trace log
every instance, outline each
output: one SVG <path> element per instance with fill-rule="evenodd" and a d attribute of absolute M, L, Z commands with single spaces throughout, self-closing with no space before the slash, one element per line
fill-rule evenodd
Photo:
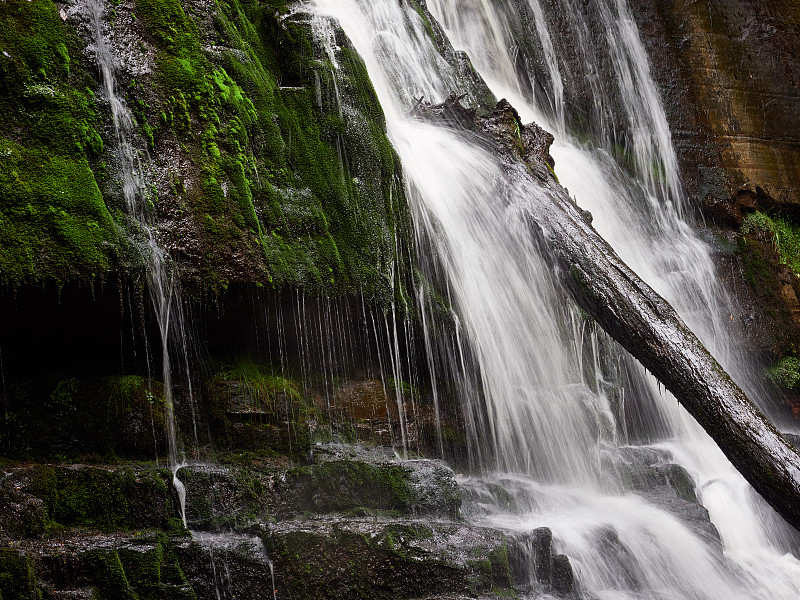
<path fill-rule="evenodd" d="M 800 455 L 730 377 L 670 305 L 631 270 L 591 225 L 590 220 L 575 204 L 547 167 L 553 164 L 548 152 L 553 137 L 535 124 L 522 125 L 516 111 L 502 99 L 495 110 L 487 116 L 475 117 L 468 130 L 491 138 L 507 169 L 515 171 L 514 177 L 526 177 L 544 189 L 526 196 L 519 204 L 526 207 L 532 233 L 545 248 L 560 279 L 580 306 L 610 335 L 661 381 L 713 439 L 735 467 L 753 487 L 787 522 L 800 531 Z M 442 113 L 447 124 L 462 126 L 461 119 L 452 119 L 454 108 L 451 95 L 450 106 Z"/>
<path fill-rule="evenodd" d="M 558 267 L 560 278 L 580 306 L 596 320 L 601 327 L 651 372 L 676 398 L 712 438 L 735 467 L 762 497 L 791 525 L 800 531 L 800 455 L 730 377 L 669 304 L 633 272 L 584 218 L 563 189 L 553 188 L 550 204 L 538 200 L 531 212 L 532 227 L 548 243 Z"/>

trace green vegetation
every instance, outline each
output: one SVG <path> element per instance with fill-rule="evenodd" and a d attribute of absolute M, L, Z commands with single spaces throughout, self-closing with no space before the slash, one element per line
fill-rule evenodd
<path fill-rule="evenodd" d="M 140 598 L 157 598 L 161 590 L 162 572 L 162 566 L 165 560 L 165 544 L 160 542 L 140 548 L 130 548 L 120 549 L 118 553 L 121 565 L 124 569 L 127 581 L 137 592 Z"/>
<path fill-rule="evenodd" d="M 42 596 L 37 584 L 33 557 L 10 548 L 1 548 L 0 553 L 0 598 L 5 598 L 23 600 L 40 600 Z"/>
<path fill-rule="evenodd" d="M 125 572 L 117 552 L 113 550 L 98 549 L 87 552 L 85 557 L 94 578 L 97 583 L 97 591 L 100 600 L 138 600 L 126 577 Z"/>
<path fill-rule="evenodd" d="M 204 256 L 198 270 L 205 288 L 224 289 L 232 279 L 245 277 L 276 288 L 288 285 L 305 287 L 328 295 L 361 289 L 369 296 L 388 300 L 390 263 L 395 259 L 393 231 L 407 225 L 395 156 L 385 136 L 383 117 L 362 62 L 349 47 L 341 50 L 338 86 L 350 108 L 343 111 L 335 96 L 334 67 L 312 46 L 310 25 L 286 16 L 287 2 L 228 1 L 217 4 L 212 38 L 224 41 L 210 53 L 201 50 L 202 31 L 176 0 L 136 0 L 136 14 L 158 48 L 156 85 L 160 93 L 149 95 L 137 87 L 132 94 L 142 96 L 143 113 L 151 127 L 156 153 L 165 140 L 176 136 L 194 171 L 172 188 L 197 225 L 198 237 L 182 240 Z M 231 254 L 243 254 L 248 265 L 230 265 Z"/>
<path fill-rule="evenodd" d="M 35 496 L 43 500 L 49 520 L 48 527 L 49 531 L 56 531 L 64 527 L 83 526 L 105 531 L 128 530 L 151 526 L 165 528 L 171 511 L 171 502 L 164 478 L 171 478 L 169 473 L 147 472 L 138 477 L 132 469 L 70 468 L 39 465 L 34 468 L 34 476 L 30 489 Z"/>
<path fill-rule="evenodd" d="M 0 281 L 14 285 L 37 281 L 55 281 L 61 283 L 73 278 L 86 281 L 104 274 L 116 264 L 118 237 L 113 220 L 100 192 L 95 175 L 99 170 L 103 143 L 97 130 L 99 119 L 93 89 L 95 85 L 82 66 L 82 45 L 72 30 L 62 21 L 52 0 L 9 0 L 0 4 L 0 110 L 4 116 L 0 123 L 0 226 Z"/>
<path fill-rule="evenodd" d="M 316 466 L 311 470 L 310 487 L 304 491 L 311 496 L 315 510 L 323 512 L 341 511 L 357 507 L 382 510 L 392 510 L 408 513 L 414 508 L 417 500 L 415 490 L 410 484 L 408 471 L 400 465 L 386 464 L 377 465 L 353 461 L 330 461 Z"/>
<path fill-rule="evenodd" d="M 223 456 L 225 461 L 246 464 L 268 458 L 276 452 L 297 457 L 306 455 L 312 441 L 311 424 L 325 423 L 326 417 L 312 397 L 308 397 L 299 382 L 279 374 L 269 366 L 257 364 L 247 359 L 238 359 L 220 365 L 212 377 L 206 381 L 205 392 L 208 399 L 207 409 L 212 422 L 214 442 L 219 447 L 231 447 L 244 450 L 244 454 Z"/>
<path fill-rule="evenodd" d="M 289 592 L 302 590 L 301 595 L 320 599 L 337 598 L 364 598 L 427 597 L 436 595 L 482 597 L 489 596 L 516 597 L 510 587 L 507 554 L 504 547 L 492 542 L 490 547 L 465 545 L 460 550 L 473 556 L 464 563 L 447 558 L 429 548 L 430 541 L 448 533 L 448 527 L 390 524 L 368 534 L 335 525 L 330 531 L 315 528 L 309 531 L 291 531 L 265 539 L 268 551 L 283 575 L 278 585 Z"/>
<path fill-rule="evenodd" d="M 159 600 L 165 598 L 180 600 L 194 600 L 197 596 L 189 585 L 173 550 L 172 540 L 162 533 L 158 533 L 142 536 L 142 546 L 131 545 L 117 550 L 105 549 L 96 549 L 85 553 L 86 574 L 96 587 L 96 597 L 100 600 Z"/>
<path fill-rule="evenodd" d="M 790 390 L 797 389 L 800 382 L 800 361 L 797 357 L 791 356 L 785 356 L 778 361 L 775 365 L 765 370 L 766 376 L 778 387 L 785 390 Z"/>
<path fill-rule="evenodd" d="M 746 214 L 741 229 L 742 233 L 746 234 L 759 232 L 770 239 L 779 257 L 780 263 L 788 266 L 796 275 L 800 276 L 800 226 L 787 217 L 779 215 L 770 216 L 760 210 Z"/>
<path fill-rule="evenodd" d="M 411 6 L 419 16 L 427 35 L 435 42 L 436 40 L 436 36 L 430 21 L 425 11 L 421 5 L 415 0 L 411 0 Z"/>
<path fill-rule="evenodd" d="M 402 295 L 402 285 L 392 286 L 393 263 L 407 261 L 396 256 L 395 236 L 410 236 L 397 159 L 385 135 L 384 119 L 362 61 L 347 44 L 337 52 L 335 69 L 326 53 L 312 43 L 310 24 L 289 15 L 286 1 L 225 0 L 217 3 L 210 28 L 178 0 L 135 0 L 136 30 L 145 30 L 140 50 L 155 49 L 155 73 L 138 81 L 121 76 L 122 92 L 157 165 L 181 161 L 181 171 L 159 171 L 151 198 L 158 218 L 167 217 L 178 226 L 163 232 L 189 264 L 184 272 L 200 281 L 203 290 L 222 291 L 234 280 L 275 287 L 298 286 L 326 295 L 359 292 L 384 303 L 392 299 L 392 288 Z M 90 281 L 118 268 L 140 269 L 118 224 L 126 221 L 116 200 L 110 201 L 97 101 L 92 90 L 97 89 L 82 44 L 69 23 L 62 20 L 52 0 L 10 0 L 0 5 L 0 108 L 7 117 L 0 125 L 0 281 L 17 285 L 33 281 Z"/>
<path fill-rule="evenodd" d="M 217 379 L 221 382 L 236 382 L 241 384 L 241 389 L 248 401 L 249 408 L 255 412 L 274 412 L 276 400 L 283 394 L 293 403 L 301 407 L 305 404 L 298 385 L 295 381 L 274 373 L 266 367 L 244 359 L 224 365 L 218 372 Z"/>

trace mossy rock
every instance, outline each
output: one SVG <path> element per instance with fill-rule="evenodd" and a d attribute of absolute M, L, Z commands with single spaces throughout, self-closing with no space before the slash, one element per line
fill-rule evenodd
<path fill-rule="evenodd" d="M 438 593 L 480 596 L 494 589 L 510 591 L 509 572 L 504 539 L 495 533 L 486 538 L 482 532 L 458 529 L 454 526 L 411 521 L 402 523 L 306 523 L 299 526 L 279 525 L 264 538 L 267 549 L 275 564 L 278 598 L 374 598 L 387 599 L 429 597 Z"/>
<path fill-rule="evenodd" d="M 79 526 L 91 527 L 104 531 L 127 530 L 151 527 L 166 529 L 173 509 L 171 495 L 164 478 L 172 476 L 167 472 L 150 471 L 138 475 L 131 469 L 118 469 L 110 470 L 93 467 L 54 467 L 42 465 L 33 468 L 33 477 L 27 491 L 44 501 L 52 528 L 58 528 Z"/>
<path fill-rule="evenodd" d="M 289 2 L 232 1 L 214 3 L 212 18 L 200 20 L 194 6 L 178 0 L 136 0 L 132 18 L 118 24 L 108 15 L 108 26 L 118 36 L 142 37 L 142 47 L 154 57 L 155 73 L 137 78 L 118 72 L 119 95 L 126 98 L 140 128 L 136 147 L 149 146 L 154 160 L 152 188 L 147 193 L 157 219 L 179 224 L 163 231 L 164 243 L 175 249 L 181 276 L 219 293 L 233 281 L 255 282 L 275 288 L 297 286 L 327 295 L 356 293 L 388 303 L 405 284 L 407 256 L 396 256 L 395 235 L 410 241 L 411 229 L 397 158 L 386 137 L 383 115 L 361 59 L 339 30 L 338 70 L 333 68 L 324 50 L 315 41 L 309 20 L 291 11 Z M 113 178 L 107 177 L 104 159 L 114 163 L 100 135 L 103 123 L 93 89 L 97 88 L 82 42 L 51 0 L 11 0 L 0 7 L 0 107 L 13 117 L 0 130 L 0 191 L 6 200 L 0 212 L 0 280 L 17 285 L 43 280 L 92 282 L 116 269 L 142 269 L 142 261 L 132 244 Z M 158 166 L 177 160 L 188 165 L 179 175 Z M 390 281 L 395 262 L 397 280 Z"/>
<path fill-rule="evenodd" d="M 450 470 L 443 467 L 438 472 L 435 467 L 421 477 L 418 472 L 429 464 L 425 461 L 413 465 L 386 463 L 373 463 L 356 460 L 331 460 L 308 467 L 299 468 L 288 471 L 284 482 L 276 487 L 276 511 L 282 517 L 306 513 L 322 513 L 343 512 L 365 514 L 377 512 L 390 514 L 458 516 L 461 502 L 460 493 Z"/>
<path fill-rule="evenodd" d="M 232 281 L 254 281 L 272 287 L 298 286 L 328 295 L 357 290 L 387 300 L 389 264 L 395 260 L 393 231 L 410 234 L 410 223 L 399 180 L 399 164 L 387 139 L 383 116 L 363 64 L 343 35 L 336 83 L 332 66 L 314 39 L 309 20 L 289 10 L 289 2 L 231 1 L 218 3 L 213 17 L 214 31 L 206 31 L 185 5 L 175 0 L 136 0 L 136 15 L 157 48 L 154 88 L 138 86 L 132 92 L 141 108 L 141 120 L 159 125 L 150 128 L 155 156 L 179 143 L 182 157 L 192 165 L 179 182 L 158 180 L 160 209 L 188 223 L 192 235 L 173 240 L 190 262 L 184 272 L 200 279 L 203 288 L 224 291 Z M 208 51 L 201 48 L 205 38 L 221 43 Z M 347 108 L 340 107 L 335 92 L 337 82 Z M 232 253 L 245 257 L 238 265 L 229 261 Z"/>
<path fill-rule="evenodd" d="M 94 84 L 84 65 L 83 44 L 59 16 L 57 6 L 50 0 L 12 0 L 0 6 L 0 108 L 6 117 L 0 124 L 0 195 L 5 200 L 0 208 L 0 281 L 16 285 L 37 281 L 65 282 L 74 279 L 90 283 L 96 276 L 102 278 L 116 265 L 119 243 L 117 228 L 100 192 L 96 176 L 103 144 L 98 128 L 100 121 L 92 88 Z"/>
<path fill-rule="evenodd" d="M 138 597 L 128 581 L 118 553 L 113 550 L 97 549 L 86 552 L 84 559 L 91 578 L 96 583 L 99 600 L 138 600 Z"/>
<path fill-rule="evenodd" d="M 192 600 L 196 598 L 194 591 L 189 584 L 169 540 L 161 533 L 153 544 L 132 545 L 121 548 L 117 551 L 124 569 L 129 585 L 134 589 L 140 600 L 159 600 L 165 598 L 169 600 Z"/>
<path fill-rule="evenodd" d="M 8 548 L 2 548 L 0 552 L 0 598 L 19 600 L 40 600 L 42 596 L 39 588 L 35 571 L 35 563 L 32 555 Z"/>
<path fill-rule="evenodd" d="M 256 452 L 271 452 L 300 458 L 308 455 L 311 439 L 309 422 L 323 422 L 325 418 L 316 402 L 306 394 L 302 384 L 298 380 L 290 378 L 265 365 L 257 364 L 248 359 L 238 359 L 221 363 L 213 376 L 205 382 L 206 405 L 213 428 L 212 436 L 216 444 L 221 447 Z"/>

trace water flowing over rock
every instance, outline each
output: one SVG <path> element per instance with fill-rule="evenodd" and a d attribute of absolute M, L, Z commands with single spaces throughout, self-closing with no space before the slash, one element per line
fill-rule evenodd
<path fill-rule="evenodd" d="M 531 223 L 531 233 L 545 245 L 543 254 L 552 257 L 558 275 L 581 307 L 594 317 L 605 330 L 664 383 L 712 437 L 742 474 L 789 523 L 800 529 L 800 455 L 738 387 L 664 299 L 660 297 L 629 268 L 591 227 L 591 223 L 549 173 L 553 162 L 548 153 L 553 137 L 535 124 L 522 125 L 518 114 L 507 101 L 501 100 L 495 109 L 485 117 L 477 118 L 474 111 L 462 108 L 457 97 L 453 95 L 442 104 L 428 109 L 429 116 L 447 125 L 480 132 L 498 146 L 498 154 L 507 156 L 508 167 L 519 174 L 510 177 L 524 179 L 528 172 L 544 185 L 524 185 L 510 191 L 507 200 L 525 212 Z"/>
<path fill-rule="evenodd" d="M 769 423 L 796 434 L 800 395 L 796 340 L 800 326 L 800 227 L 794 205 L 797 11 L 785 0 L 725 0 L 707 5 L 618 0 L 8 0 L 0 3 L 0 388 L 0 594 L 1 598 L 244 600 L 291 598 L 442 600 L 536 599 L 793 600 L 800 595 L 800 536 L 736 469 L 796 525 L 797 456 Z"/>

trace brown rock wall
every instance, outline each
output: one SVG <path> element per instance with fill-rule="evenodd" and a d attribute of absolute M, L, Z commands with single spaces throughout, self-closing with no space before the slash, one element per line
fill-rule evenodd
<path fill-rule="evenodd" d="M 713 206 L 717 209 L 712 216 L 721 216 L 719 202 L 730 204 L 742 187 L 758 185 L 776 204 L 794 213 L 800 213 L 800 27 L 800 5 L 787 1 L 758 2 L 747 0 L 645 0 L 631 4 L 650 56 L 653 74 L 662 90 L 682 170 L 690 193 L 707 206 Z"/>

